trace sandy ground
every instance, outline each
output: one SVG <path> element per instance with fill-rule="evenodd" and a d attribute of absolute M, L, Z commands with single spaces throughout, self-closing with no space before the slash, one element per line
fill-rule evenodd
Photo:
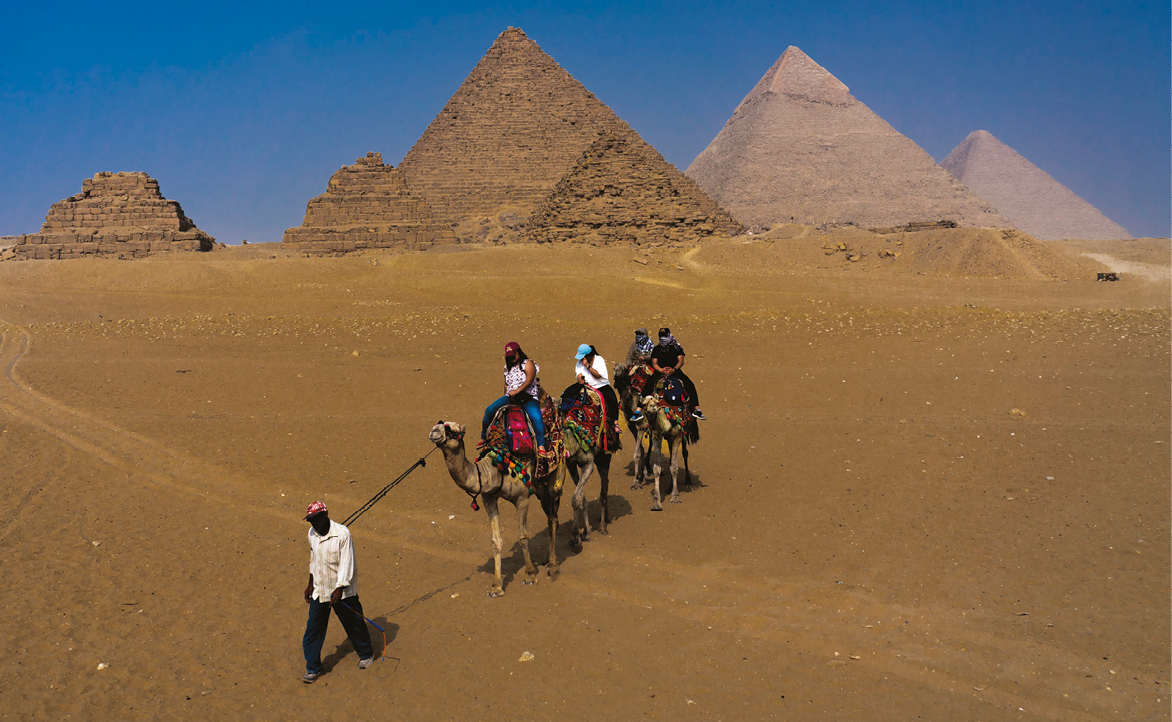
<path fill-rule="evenodd" d="M 809 247 L 781 240 L 650 250 L 518 246 L 336 259 L 297 259 L 270 247 L 133 261 L 35 261 L 0 263 L 0 428 L 3 570 L 0 719 L 599 719 L 1156 720 L 1169 718 L 1170 475 L 1169 285 L 1135 278 L 1097 284 L 1081 247 L 1063 251 L 1087 276 L 1058 280 L 966 277 L 968 265 L 948 273 L 826 256 L 818 238 Z M 572 551 L 561 535 L 562 576 L 523 587 L 514 512 L 506 507 L 506 597 L 487 599 L 492 557 L 486 515 L 472 512 L 436 455 L 354 526 L 363 606 L 387 632 L 386 659 L 363 671 L 335 619 L 326 646 L 328 674 L 312 687 L 300 683 L 307 549 L 303 508 L 320 497 L 342 518 L 430 448 L 425 434 L 441 418 L 473 424 L 500 389 L 500 348 L 514 338 L 542 365 L 542 382 L 555 393 L 571 381 L 574 347 L 592 341 L 611 363 L 623 356 L 635 327 L 667 324 L 686 346 L 708 420 L 690 461 L 700 487 L 653 514 L 647 490 L 630 491 L 629 444 L 611 474 L 611 533 Z M 536 557 L 544 560 L 549 541 L 537 507 L 530 515 Z"/>

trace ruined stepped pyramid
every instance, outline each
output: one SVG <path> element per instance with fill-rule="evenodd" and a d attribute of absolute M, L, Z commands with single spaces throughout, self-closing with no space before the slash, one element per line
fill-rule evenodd
<path fill-rule="evenodd" d="M 576 239 L 597 243 L 632 242 L 691 242 L 716 233 L 735 235 L 744 231 L 727 212 L 721 209 L 692 182 L 632 130 L 603 132 L 582 154 L 572 169 L 563 177 L 527 222 L 527 238 L 541 242 Z"/>
<path fill-rule="evenodd" d="M 392 166 L 384 164 L 380 153 L 369 153 L 364 157 L 357 158 L 353 165 L 342 167 L 330 178 L 326 192 L 309 201 L 302 226 L 288 229 L 284 234 L 283 243 L 294 249 L 314 253 L 336 253 L 368 248 L 392 247 L 418 249 L 436 243 L 455 243 L 455 236 L 448 225 L 436 222 L 427 203 L 409 193 L 401 173 Z"/>
<path fill-rule="evenodd" d="M 705 192 L 746 226 L 763 227 L 792 221 L 808 224 L 856 224 L 865 228 L 947 220 L 963 226 L 1013 227 L 1004 217 L 939 166 L 922 148 L 896 130 L 850 94 L 848 87 L 794 46 L 788 48 L 739 105 L 712 143 L 695 159 L 686 172 Z"/>
<path fill-rule="evenodd" d="M 18 258 L 73 258 L 89 255 L 103 255 L 126 258 L 138 257 L 154 252 L 175 250 L 211 251 L 215 240 L 199 229 L 184 214 L 178 202 L 163 198 L 157 182 L 144 172 L 101 173 L 83 181 L 82 192 L 53 204 L 39 233 L 18 236 L 14 250 Z"/>
<path fill-rule="evenodd" d="M 1087 202 L 988 132 L 979 130 L 973 132 L 939 164 L 974 192 L 987 201 L 1018 228 L 1042 240 L 1079 239 L 1100 240 L 1129 239 L 1133 237 L 1121 226 L 1116 224 Z"/>

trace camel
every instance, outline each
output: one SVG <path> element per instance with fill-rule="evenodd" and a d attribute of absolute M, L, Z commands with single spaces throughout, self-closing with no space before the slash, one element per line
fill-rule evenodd
<path fill-rule="evenodd" d="M 683 423 L 669 421 L 667 414 L 660 407 L 659 400 L 654 395 L 643 398 L 644 415 L 651 420 L 651 451 L 654 461 L 652 474 L 654 479 L 652 511 L 662 511 L 660 490 L 662 466 L 662 447 L 664 440 L 668 442 L 672 483 L 671 503 L 681 503 L 679 496 L 679 463 L 681 454 L 684 462 L 685 486 L 690 489 L 692 485 L 688 465 L 688 442 L 698 440 L 694 419 Z"/>
<path fill-rule="evenodd" d="M 575 492 L 572 498 L 572 505 L 574 513 L 574 525 L 571 536 L 571 542 L 574 547 L 579 547 L 582 542 L 591 542 L 591 531 L 589 522 L 588 505 L 585 495 L 585 487 L 594 470 L 597 469 L 600 477 L 600 498 L 601 514 L 598 531 L 602 535 L 608 535 L 607 526 L 609 520 L 608 497 L 610 464 L 612 455 L 599 448 L 592 450 L 585 450 L 581 448 L 572 434 L 566 434 L 563 439 L 567 455 L 567 465 L 569 473 L 575 484 Z"/>
<path fill-rule="evenodd" d="M 633 463 L 635 478 L 630 489 L 638 490 L 646 483 L 647 475 L 650 470 L 650 451 L 644 449 L 643 444 L 645 438 L 649 440 L 650 434 L 649 417 L 645 414 L 637 423 L 629 420 L 635 415 L 640 399 L 638 392 L 631 386 L 628 368 L 620 366 L 616 370 L 616 378 L 615 387 L 620 399 L 620 408 L 627 421 L 628 429 L 635 440 Z"/>
<path fill-rule="evenodd" d="M 502 472 L 486 458 L 474 463 L 467 459 L 464 446 L 465 427 L 457 423 L 440 421 L 429 432 L 429 440 L 441 449 L 449 472 L 456 485 L 472 497 L 481 496 L 490 521 L 494 559 L 494 581 L 486 596 L 499 597 L 504 595 L 501 567 L 502 539 L 500 531 L 498 501 L 502 498 L 512 503 L 517 509 L 519 524 L 519 539 L 525 560 L 523 584 L 534 584 L 538 573 L 530 556 L 527 516 L 530 495 L 537 495 L 547 517 L 549 537 L 548 577 L 556 579 L 559 570 L 556 552 L 556 534 L 558 526 L 558 512 L 564 474 L 564 464 L 560 464 L 547 476 L 535 478 L 532 492 L 519 480 Z"/>

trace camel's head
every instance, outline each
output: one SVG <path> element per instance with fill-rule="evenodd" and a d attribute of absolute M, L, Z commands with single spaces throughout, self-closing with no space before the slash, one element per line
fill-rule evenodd
<path fill-rule="evenodd" d="M 653 415 L 659 412 L 657 398 L 653 395 L 643 397 L 642 402 L 642 406 L 646 414 Z"/>
<path fill-rule="evenodd" d="M 441 420 L 434 425 L 429 434 L 429 440 L 438 446 L 451 444 L 451 448 L 456 448 L 462 441 L 464 436 L 465 430 L 463 426 L 455 422 L 445 422 Z"/>

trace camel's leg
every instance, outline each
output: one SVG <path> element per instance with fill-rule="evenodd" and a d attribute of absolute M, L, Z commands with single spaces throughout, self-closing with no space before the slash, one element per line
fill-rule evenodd
<path fill-rule="evenodd" d="M 484 506 L 489 517 L 491 530 L 494 559 L 494 582 L 486 596 L 493 597 L 500 597 L 504 595 L 503 583 L 501 569 L 501 553 L 503 544 L 499 524 L 499 512 L 497 498 L 493 496 L 484 498 Z"/>
<path fill-rule="evenodd" d="M 515 503 L 518 512 L 519 530 L 519 542 L 522 549 L 525 562 L 523 584 L 535 584 L 537 570 L 532 561 L 531 557 L 527 524 L 527 517 L 529 505 L 529 494 Z"/>
<path fill-rule="evenodd" d="M 551 580 L 556 579 L 559 572 L 559 564 L 557 556 L 557 532 L 559 524 L 558 516 L 560 504 L 560 484 L 551 483 L 546 492 L 545 496 L 541 500 L 547 519 L 549 538 L 549 551 L 547 573 Z M 565 474 L 565 465 L 563 464 L 561 469 L 556 473 Z M 558 491 L 553 491 L 553 486 L 557 486 Z"/>
<path fill-rule="evenodd" d="M 587 461 L 579 470 L 575 467 L 571 467 L 571 474 L 575 482 L 575 492 L 572 498 L 572 507 L 574 512 L 575 530 L 580 542 L 591 542 L 590 527 L 588 515 L 588 504 L 585 494 L 585 488 L 594 469 L 594 462 L 592 457 L 587 457 Z"/>
<path fill-rule="evenodd" d="M 573 514 L 572 515 L 573 522 L 571 530 L 571 547 L 577 548 L 580 544 L 584 535 L 584 529 L 578 518 L 578 491 L 581 477 L 579 469 L 573 459 L 567 459 L 566 464 L 569 474 L 575 485 L 575 492 L 571 501 Z M 543 500 L 543 509 L 545 503 Z"/>
<path fill-rule="evenodd" d="M 686 437 L 682 439 L 682 456 L 684 468 L 684 487 L 690 490 L 694 487 L 688 464 L 689 455 L 687 438 Z"/>
<path fill-rule="evenodd" d="M 662 439 L 659 434 L 651 434 L 651 448 L 649 452 L 652 456 L 653 460 L 652 473 L 653 478 L 652 483 L 653 488 L 652 493 L 653 503 L 651 511 L 662 511 L 661 500 L 661 493 L 660 488 L 662 469 Z"/>
<path fill-rule="evenodd" d="M 635 435 L 636 447 L 634 452 L 635 480 L 631 489 L 639 489 L 646 483 L 650 465 L 652 461 L 650 440 L 652 435 L 648 429 L 635 429 Z M 643 445 L 647 442 L 646 449 Z"/>
<path fill-rule="evenodd" d="M 672 481 L 672 491 L 670 503 L 681 503 L 679 496 L 679 459 L 683 440 L 681 436 L 675 435 L 670 438 L 669 443 L 670 465 L 670 473 Z"/>
<path fill-rule="evenodd" d="M 645 474 L 643 473 L 644 459 L 645 454 L 643 444 L 644 433 L 633 424 L 630 429 L 635 439 L 635 446 L 633 454 L 634 480 L 631 488 L 634 490 L 640 489 L 643 484 Z"/>
<path fill-rule="evenodd" d="M 612 455 L 608 454 L 601 454 L 595 458 L 596 465 L 600 478 L 600 520 L 598 530 L 601 535 L 607 535 L 607 525 L 609 521 L 608 499 L 609 477 L 610 466 Z"/>

